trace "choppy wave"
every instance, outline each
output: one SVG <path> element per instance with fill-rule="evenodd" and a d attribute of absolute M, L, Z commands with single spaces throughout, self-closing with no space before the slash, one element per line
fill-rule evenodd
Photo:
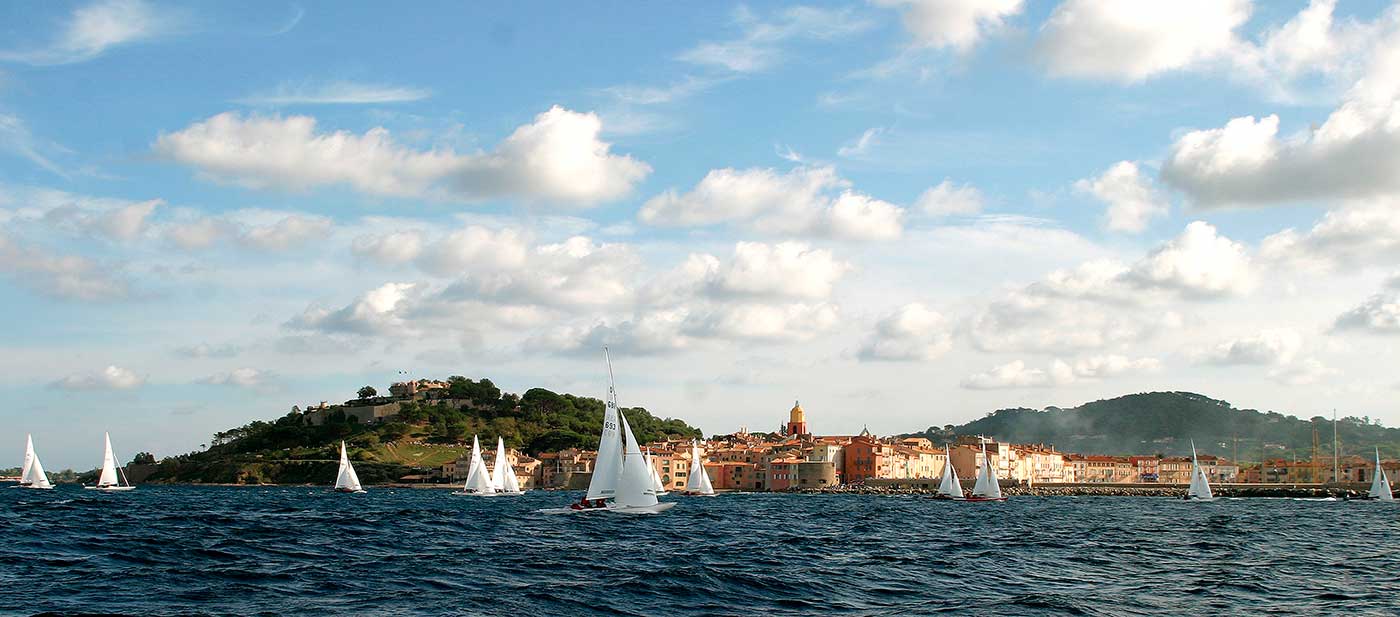
<path fill-rule="evenodd" d="M 978 504 L 854 495 L 792 496 L 759 494 L 687 500 L 661 516 L 547 516 L 533 510 L 567 503 L 575 494 L 537 492 L 518 498 L 478 499 L 435 490 L 373 489 L 365 495 L 343 495 L 316 488 L 145 487 L 127 494 L 94 494 L 66 486 L 54 491 L 0 491 L 0 613 L 241 614 L 717 615 L 892 614 L 1109 615 L 1390 613 L 1400 607 L 1400 551 L 1393 550 L 1400 512 L 1393 504 L 1229 499 L 1205 504 L 1153 498 L 1015 498 L 1005 503 Z"/>

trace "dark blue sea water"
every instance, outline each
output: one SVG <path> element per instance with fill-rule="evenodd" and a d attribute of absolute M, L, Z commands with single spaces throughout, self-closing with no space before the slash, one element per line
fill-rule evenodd
<path fill-rule="evenodd" d="M 1011 615 L 1400 614 L 1400 507 L 1390 504 L 1253 499 L 1194 504 L 1163 498 L 1015 498 L 1001 504 L 958 504 L 911 497 L 759 494 L 677 499 L 681 504 L 661 516 L 547 516 L 532 510 L 564 504 L 578 494 L 538 492 L 519 498 L 469 499 L 438 490 L 372 489 L 365 495 L 343 495 L 312 488 L 142 487 L 131 493 L 105 495 L 66 486 L 52 492 L 0 489 L 0 613 L 96 612 L 138 615 L 189 614 L 756 615 L 893 615 L 942 613 Z"/>

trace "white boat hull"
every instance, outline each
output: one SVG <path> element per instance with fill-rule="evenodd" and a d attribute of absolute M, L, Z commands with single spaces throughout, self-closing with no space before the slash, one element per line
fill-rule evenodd
<path fill-rule="evenodd" d="M 105 492 L 120 492 L 133 490 L 137 487 L 131 486 L 108 486 L 104 487 L 88 486 L 84 486 L 84 490 L 95 490 Z"/>
<path fill-rule="evenodd" d="M 560 508 L 548 508 L 536 510 L 537 513 L 546 514 L 574 514 L 605 513 L 614 513 L 638 515 L 658 514 L 675 506 L 677 502 L 663 502 L 649 506 L 636 506 L 630 507 L 611 504 L 605 507 L 579 508 L 568 507 Z"/>
<path fill-rule="evenodd" d="M 367 492 L 365 490 L 361 489 L 335 488 L 334 491 L 338 493 L 355 494 L 364 494 Z"/>
<path fill-rule="evenodd" d="M 460 491 L 453 491 L 451 495 L 482 497 L 494 497 L 504 494 L 498 492 L 488 493 Z"/>
<path fill-rule="evenodd" d="M 52 490 L 56 487 L 52 486 L 44 486 L 22 485 L 18 485 L 10 488 L 16 488 L 36 490 Z"/>

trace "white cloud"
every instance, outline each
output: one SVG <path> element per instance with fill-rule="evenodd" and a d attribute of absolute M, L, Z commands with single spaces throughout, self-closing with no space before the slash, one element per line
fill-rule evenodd
<path fill-rule="evenodd" d="M 679 60 L 736 73 L 752 73 L 766 70 L 780 63 L 784 56 L 782 44 L 792 40 L 829 40 L 841 38 L 867 30 L 872 24 L 856 15 L 850 10 L 832 10 L 798 6 L 782 10 L 766 21 L 753 14 L 749 9 L 742 7 L 735 11 L 734 21 L 744 31 L 738 39 L 705 42 L 680 54 Z"/>
<path fill-rule="evenodd" d="M 400 231 L 382 235 L 363 235 L 354 239 L 351 244 L 351 253 L 357 257 L 385 264 L 400 264 L 412 261 L 422 253 L 425 244 L 424 233 L 416 231 Z"/>
<path fill-rule="evenodd" d="M 1023 7 L 1023 0 L 874 0 L 877 5 L 897 8 L 901 11 L 904 27 L 913 37 L 917 45 L 937 49 L 951 49 L 960 53 L 967 52 L 988 35 L 1003 29 L 1007 19 L 1020 13 Z"/>
<path fill-rule="evenodd" d="M 230 371 L 218 373 L 199 380 L 200 383 L 215 385 L 223 385 L 253 389 L 260 388 L 268 384 L 272 377 L 271 373 L 253 368 L 244 367 L 234 369 Z"/>
<path fill-rule="evenodd" d="M 945 179 L 939 184 L 924 191 L 918 198 L 914 207 L 923 213 L 934 216 L 975 215 L 983 210 L 985 199 L 980 190 L 970 184 L 957 186 L 949 179 Z"/>
<path fill-rule="evenodd" d="M 254 94 L 237 100 L 238 103 L 257 106 L 320 105 L 341 104 L 383 104 L 419 101 L 431 96 L 430 89 L 343 81 L 322 83 L 283 83 L 271 91 Z"/>
<path fill-rule="evenodd" d="M 1400 298 L 1394 293 L 1382 293 L 1371 297 L 1361 304 L 1340 315 L 1334 322 L 1334 329 L 1338 331 L 1357 331 L 1368 334 L 1400 335 Z"/>
<path fill-rule="evenodd" d="M 17 241 L 0 231 L 0 273 L 6 273 L 22 284 L 42 294 L 61 299 L 91 301 L 104 301 L 122 299 L 130 296 L 130 290 L 127 282 L 105 266 L 83 256 L 53 254 L 40 248 L 22 245 Z"/>
<path fill-rule="evenodd" d="M 861 360 L 918 361 L 935 359 L 952 348 L 949 324 L 943 316 L 919 303 L 910 303 L 878 320 L 872 333 L 862 344 L 857 354 Z"/>
<path fill-rule="evenodd" d="M 6 150 L 29 161 L 38 166 L 52 173 L 66 178 L 69 174 L 50 159 L 41 150 L 53 148 L 45 148 L 30 132 L 27 125 L 22 119 L 15 115 L 0 113 L 0 150 Z"/>
<path fill-rule="evenodd" d="M 200 343 L 193 345 L 180 347 L 175 350 L 175 353 L 180 356 L 190 358 L 227 358 L 236 356 L 242 352 L 242 348 L 233 344 L 226 344 L 218 345 L 206 343 Z"/>
<path fill-rule="evenodd" d="M 65 227 L 119 241 L 131 241 L 143 235 L 148 227 L 149 219 L 158 207 L 165 203 L 161 200 L 152 200 L 113 207 L 94 207 L 90 204 L 73 202 L 50 209 L 43 215 L 46 221 L 61 227 Z"/>
<path fill-rule="evenodd" d="M 294 329 L 309 330 L 327 333 L 343 333 L 374 336 L 398 334 L 408 330 L 408 324 L 399 310 L 399 306 L 420 290 L 415 283 L 387 283 L 364 294 L 354 302 L 338 309 L 329 309 L 317 306 L 308 307 L 303 313 L 289 321 L 286 325 Z"/>
<path fill-rule="evenodd" d="M 1142 175 L 1136 163 L 1129 161 L 1122 161 L 1112 166 L 1097 178 L 1080 180 L 1075 183 L 1076 190 L 1089 194 L 1107 205 L 1104 222 L 1107 230 L 1136 233 L 1144 231 L 1152 219 L 1166 216 L 1169 207 L 1164 197 L 1151 185 L 1151 181 Z"/>
<path fill-rule="evenodd" d="M 1044 388 L 1068 384 L 1074 381 L 1073 368 L 1063 361 L 1056 359 L 1048 369 L 1030 368 L 1020 359 L 1005 364 L 996 366 L 987 371 L 966 376 L 960 383 L 961 387 L 968 389 L 981 390 L 1019 388 Z"/>
<path fill-rule="evenodd" d="M 1291 386 L 1312 385 L 1320 382 L 1328 378 L 1340 375 L 1342 371 L 1327 366 L 1317 359 L 1307 358 L 1286 366 L 1271 370 L 1268 374 L 1270 378 L 1280 383 Z"/>
<path fill-rule="evenodd" d="M 1278 115 L 1236 117 L 1220 128 L 1190 131 L 1176 140 L 1162 168 L 1163 179 L 1202 206 L 1257 205 L 1321 200 L 1369 198 L 1400 195 L 1400 174 L 1393 173 L 1400 167 L 1400 127 L 1394 119 L 1400 94 L 1400 11 L 1390 11 L 1386 31 L 1370 52 L 1364 73 L 1343 98 L 1341 103 L 1321 125 L 1298 134 L 1281 136 Z"/>
<path fill-rule="evenodd" d="M 710 254 L 692 254 L 677 268 L 653 281 L 644 294 L 650 302 L 684 303 L 696 295 L 719 299 L 820 300 L 829 298 L 836 283 L 853 268 L 850 264 L 836 258 L 830 250 L 813 248 L 802 242 L 785 242 L 774 244 L 755 242 L 739 242 L 728 262 Z"/>
<path fill-rule="evenodd" d="M 376 128 L 360 135 L 344 131 L 318 134 L 315 119 L 308 116 L 264 116 L 223 113 L 173 133 L 161 133 L 153 147 L 159 155 L 194 167 L 206 178 L 256 189 L 304 190 L 326 185 L 347 185 L 366 194 L 405 197 L 429 197 L 466 201 L 508 198 L 586 206 L 623 197 L 651 171 L 649 166 L 628 156 L 612 154 L 608 143 L 599 140 L 601 122 L 595 114 L 574 112 L 555 106 L 516 130 L 491 151 L 463 155 L 447 149 L 419 151 L 397 144 L 386 129 Z"/>
<path fill-rule="evenodd" d="M 100 0 L 74 10 L 61 32 L 45 47 L 26 50 L 0 50 L 0 61 L 18 62 L 35 65 L 49 65 L 68 64 L 90 60 L 99 56 L 110 48 L 151 39 L 171 32 L 179 26 L 179 20 L 169 11 L 159 11 L 142 0 Z"/>
<path fill-rule="evenodd" d="M 1341 267 L 1389 265 L 1400 259 L 1400 208 L 1386 201 L 1335 209 L 1327 212 L 1311 229 L 1301 233 L 1291 228 L 1268 236 L 1261 242 L 1259 252 L 1261 259 L 1271 262 L 1296 266 L 1315 271 L 1329 271 Z"/>
<path fill-rule="evenodd" d="M 1198 354 L 1199 361 L 1210 364 L 1223 365 L 1284 365 L 1290 363 L 1302 346 L 1302 337 L 1294 330 L 1287 328 L 1262 330 L 1254 335 L 1231 340 L 1221 343 Z"/>
<path fill-rule="evenodd" d="M 884 132 L 884 128 L 875 127 L 866 130 L 856 139 L 838 149 L 837 155 L 844 158 L 858 158 L 863 156 L 868 152 L 869 148 L 876 144 L 880 134 Z"/>
<path fill-rule="evenodd" d="M 248 229 L 239 237 L 240 243 L 253 248 L 268 250 L 284 250 L 325 236 L 332 229 L 332 223 L 329 218 L 315 216 L 289 215 L 270 225 L 255 226 Z"/>
<path fill-rule="evenodd" d="M 1251 8 L 1249 0 L 1179 0 L 1169 3 L 1147 2 L 1122 2 L 1114 0 L 1066 0 L 1057 7 L 1042 27 L 1036 51 L 1051 73 L 1062 76 L 1109 79 L 1129 82 L 1140 81 L 1156 74 L 1218 60 L 1238 51 L 1241 44 L 1234 31 L 1248 20 Z"/>
<path fill-rule="evenodd" d="M 188 220 L 178 221 L 166 224 L 163 228 L 162 234 L 165 239 L 180 249 L 189 251 L 206 249 L 216 244 L 226 237 L 237 233 L 235 226 L 228 222 L 217 218 L 198 217 Z"/>
<path fill-rule="evenodd" d="M 525 265 L 531 248 L 529 241 L 521 231 L 514 229 L 493 230 L 480 226 L 470 226 L 453 232 L 427 245 L 417 257 L 418 266 L 425 271 L 438 276 L 456 276 L 471 272 L 479 273 L 518 270 Z M 390 248 L 402 251 L 413 244 L 411 237 L 399 237 Z"/>
<path fill-rule="evenodd" d="M 137 375 L 134 371 L 114 365 L 110 365 L 100 372 L 93 374 L 76 374 L 65 377 L 52 384 L 56 388 L 68 390 L 125 390 L 137 388 L 145 383 L 145 377 Z"/>
<path fill-rule="evenodd" d="M 838 323 L 839 311 L 835 305 L 828 303 L 796 303 L 776 305 L 744 303 L 718 306 L 708 310 L 690 314 L 682 326 L 686 334 L 702 338 L 722 338 L 740 341 L 806 341 L 833 328 Z"/>
<path fill-rule="evenodd" d="M 1181 235 L 1152 251 L 1125 275 L 1127 280 L 1141 287 L 1176 291 L 1188 297 L 1209 298 L 1241 294 L 1253 287 L 1254 281 L 1250 258 L 1244 246 L 1218 234 L 1214 227 L 1202 221 L 1196 221 L 1189 224 Z"/>
<path fill-rule="evenodd" d="M 638 215 L 644 223 L 662 226 L 705 226 L 728 224 L 754 231 L 777 234 L 800 234 L 860 240 L 890 239 L 901 235 L 904 210 L 898 206 L 849 190 L 850 183 L 842 179 L 829 167 L 799 167 L 785 173 L 763 168 L 737 170 L 729 168 L 711 170 L 691 191 L 682 194 L 671 190 L 647 200 Z"/>
<path fill-rule="evenodd" d="M 1078 359 L 1073 364 L 1074 375 L 1079 378 L 1092 379 L 1115 377 L 1127 374 L 1142 372 L 1153 372 L 1161 369 L 1161 363 L 1156 358 L 1142 357 L 1135 359 L 1120 355 L 1102 355 Z"/>
<path fill-rule="evenodd" d="M 1005 297 L 990 303 L 971 317 L 964 329 L 976 349 L 991 352 L 1021 351 L 1039 353 L 1058 353 L 1067 351 L 1094 350 L 1132 345 L 1156 336 L 1168 324 L 1120 307 L 1105 308 L 1097 302 L 1044 296 L 1031 289 L 1009 293 Z"/>

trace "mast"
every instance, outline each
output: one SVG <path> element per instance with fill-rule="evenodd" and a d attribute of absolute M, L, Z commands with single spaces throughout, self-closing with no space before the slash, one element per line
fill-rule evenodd
<path fill-rule="evenodd" d="M 1337 415 L 1336 409 L 1334 407 L 1334 441 L 1333 445 L 1334 461 L 1334 467 L 1333 482 L 1335 483 L 1339 482 L 1339 465 L 1338 438 Z"/>

